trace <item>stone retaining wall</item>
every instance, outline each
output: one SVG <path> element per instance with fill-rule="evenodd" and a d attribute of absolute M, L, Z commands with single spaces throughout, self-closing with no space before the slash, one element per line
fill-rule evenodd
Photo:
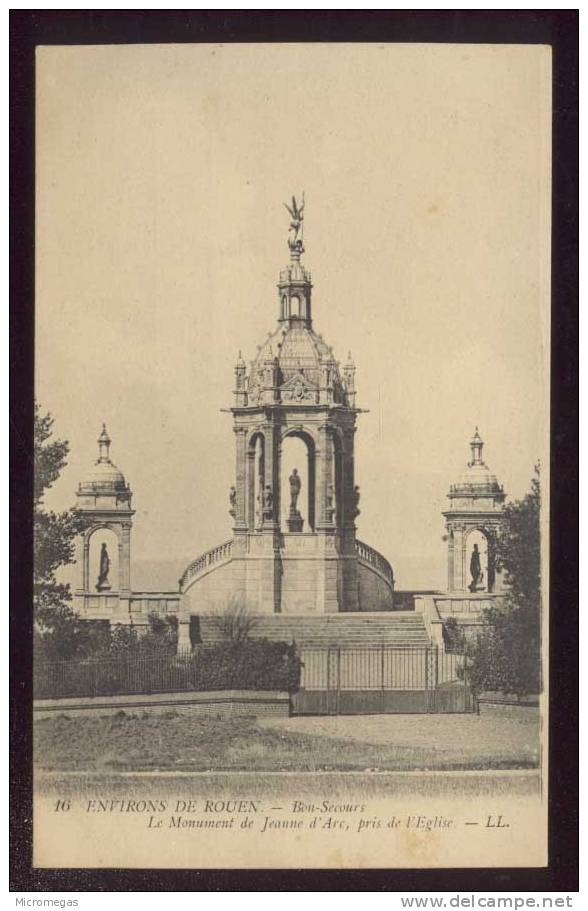
<path fill-rule="evenodd" d="M 288 717 L 290 713 L 290 698 L 288 693 L 276 691 L 229 691 L 187 692 L 181 692 L 144 695 L 123 695 L 33 700 L 33 719 L 62 715 L 74 717 L 115 714 L 121 711 L 130 714 L 139 714 L 145 712 L 167 713 L 172 712 L 213 716 L 221 715 L 238 716 L 269 716 Z"/>

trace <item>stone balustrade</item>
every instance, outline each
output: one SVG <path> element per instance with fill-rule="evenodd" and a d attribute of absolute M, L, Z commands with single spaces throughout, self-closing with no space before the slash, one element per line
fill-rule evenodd
<path fill-rule="evenodd" d="M 232 551 L 232 539 L 214 547 L 201 555 L 188 566 L 179 581 L 180 591 L 184 590 L 187 583 L 209 567 L 230 558 Z"/>
<path fill-rule="evenodd" d="M 392 585 L 394 581 L 392 568 L 388 561 L 376 550 L 363 542 L 356 540 L 356 545 L 359 558 L 381 573 Z"/>
<path fill-rule="evenodd" d="M 188 566 L 179 581 L 180 592 L 184 593 L 195 579 L 212 568 L 231 559 L 232 555 L 232 539 L 204 552 Z M 356 541 L 357 552 L 359 560 L 366 564 L 377 573 L 393 588 L 394 584 L 393 570 L 390 564 L 378 551 L 361 541 Z M 296 546 L 297 551 L 309 549 L 310 545 L 314 543 L 315 535 L 306 535 L 289 542 L 290 547 Z M 251 543 L 256 543 L 256 539 L 253 535 Z"/>

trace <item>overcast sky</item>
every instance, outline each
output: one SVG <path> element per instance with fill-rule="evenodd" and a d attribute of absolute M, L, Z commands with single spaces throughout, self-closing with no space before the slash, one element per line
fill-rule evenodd
<path fill-rule="evenodd" d="M 351 348 L 357 367 L 358 405 L 370 411 L 358 417 L 356 475 L 362 491 L 357 534 L 391 561 L 400 588 L 447 585 L 443 519 L 447 490 L 470 458 L 468 444 L 476 423 L 486 444 L 484 456 L 511 497 L 522 497 L 546 442 L 548 387 L 550 65 L 548 48 L 515 46 L 319 45 L 213 45 L 41 48 L 38 52 L 37 397 L 56 419 L 56 432 L 72 444 L 69 464 L 47 502 L 56 509 L 74 504 L 76 487 L 97 457 L 96 440 L 104 420 L 113 441 L 111 455 L 132 486 L 136 513 L 133 534 L 134 586 L 173 587 L 177 568 L 231 535 L 227 493 L 235 471 L 231 417 L 220 410 L 232 405 L 233 367 L 239 348 L 248 361 L 278 319 L 276 280 L 287 259 L 288 216 L 281 203 L 305 189 L 305 264 L 313 271 L 313 324 L 343 361 Z"/>

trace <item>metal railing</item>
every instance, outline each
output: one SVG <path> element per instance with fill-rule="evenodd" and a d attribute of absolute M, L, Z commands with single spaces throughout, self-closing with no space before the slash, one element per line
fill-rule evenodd
<path fill-rule="evenodd" d="M 300 666 L 295 650 L 284 643 L 270 643 L 252 639 L 245 641 L 228 640 L 215 645 L 201 645 L 176 653 L 172 648 L 156 652 L 107 654 L 98 656 L 55 661 L 34 661 L 33 692 L 35 699 L 49 699 L 97 697 L 189 691 L 202 692 L 217 690 L 293 690 L 298 687 Z"/>
<path fill-rule="evenodd" d="M 145 694 L 188 690 L 193 689 L 193 674 L 192 670 L 194 657 L 190 650 L 173 656 L 164 654 L 136 656 L 132 658 L 125 656 L 65 660 L 54 662 L 34 662 L 34 699 L 52 698 L 108 696 L 118 694 Z"/>
<path fill-rule="evenodd" d="M 463 684 L 467 673 L 463 655 L 444 652 L 441 648 L 414 646 L 408 647 L 386 646 L 374 647 L 301 647 L 302 668 L 301 687 L 308 690 L 338 690 L 342 691 L 373 690 L 431 690 L 444 685 Z"/>

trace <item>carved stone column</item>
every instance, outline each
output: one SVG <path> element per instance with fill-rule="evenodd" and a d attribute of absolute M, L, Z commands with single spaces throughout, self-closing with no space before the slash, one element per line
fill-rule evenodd
<path fill-rule="evenodd" d="M 263 430 L 265 439 L 264 454 L 264 465 L 265 487 L 270 489 L 272 496 L 271 516 L 265 513 L 263 523 L 264 528 L 274 528 L 279 527 L 280 507 L 280 458 L 279 427 L 272 421 L 264 425 Z"/>
<path fill-rule="evenodd" d="M 449 527 L 448 548 L 448 591 L 455 591 L 455 545 L 453 528 Z"/>
<path fill-rule="evenodd" d="M 316 490 L 316 500 L 317 504 L 316 517 L 316 525 L 317 531 L 333 530 L 333 515 L 329 508 L 328 496 L 329 490 L 334 484 L 334 461 L 333 428 L 329 423 L 324 423 L 319 426 L 319 445 L 316 451 L 316 458 L 315 462 L 317 479 Z"/>
<path fill-rule="evenodd" d="M 76 542 L 76 559 L 79 569 L 79 588 L 85 592 L 89 591 L 89 538 L 87 532 L 80 534 Z"/>
<path fill-rule="evenodd" d="M 246 452 L 246 480 L 247 502 L 247 512 L 246 523 L 250 533 L 254 531 L 256 526 L 256 510 L 258 505 L 255 501 L 255 448 Z"/>
<path fill-rule="evenodd" d="M 247 428 L 240 426 L 235 426 L 234 429 L 236 444 L 236 464 L 235 481 L 236 499 L 234 525 L 235 531 L 244 532 L 247 530 L 246 510 L 246 451 L 245 453 Z"/>
<path fill-rule="evenodd" d="M 343 435 L 342 464 L 342 498 L 344 502 L 343 513 L 343 522 L 345 527 L 351 530 L 355 531 L 355 518 L 353 514 L 354 504 L 354 443 L 355 427 L 344 428 Z"/>
<path fill-rule="evenodd" d="M 466 552 L 464 536 L 464 526 L 457 523 L 454 527 L 454 559 L 453 590 L 458 591 L 465 591 L 466 570 L 465 568 L 466 556 Z"/>
<path fill-rule="evenodd" d="M 119 592 L 130 592 L 131 588 L 131 527 L 131 523 L 125 523 L 121 525 L 119 541 Z"/>

